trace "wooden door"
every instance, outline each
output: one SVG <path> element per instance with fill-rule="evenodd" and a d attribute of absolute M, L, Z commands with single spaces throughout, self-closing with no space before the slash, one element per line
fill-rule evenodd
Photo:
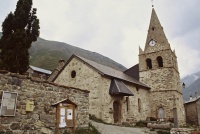
<path fill-rule="evenodd" d="M 113 104 L 113 113 L 114 123 L 119 123 L 120 121 L 120 117 L 121 111 L 119 110 L 121 110 L 119 101 L 114 101 Z"/>

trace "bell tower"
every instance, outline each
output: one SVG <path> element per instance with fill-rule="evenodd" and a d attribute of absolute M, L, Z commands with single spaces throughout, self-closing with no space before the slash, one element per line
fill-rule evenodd
<path fill-rule="evenodd" d="M 151 87 L 150 94 L 151 110 L 151 114 L 150 116 L 158 119 L 162 121 L 163 120 L 173 119 L 176 118 L 180 126 L 181 125 L 185 124 L 185 113 L 183 105 L 182 93 L 180 83 L 180 78 L 178 69 L 177 58 L 175 52 L 176 51 L 172 51 L 163 29 L 154 8 L 152 8 L 152 12 L 149 27 L 147 36 L 144 51 L 139 47 L 139 71 L 140 81 Z M 176 113 L 174 113 L 174 109 L 176 109 Z"/>

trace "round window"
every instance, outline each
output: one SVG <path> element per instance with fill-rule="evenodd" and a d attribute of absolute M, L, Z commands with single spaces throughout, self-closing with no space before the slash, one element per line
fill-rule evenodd
<path fill-rule="evenodd" d="M 76 71 L 73 70 L 71 73 L 71 77 L 74 78 L 76 77 Z"/>

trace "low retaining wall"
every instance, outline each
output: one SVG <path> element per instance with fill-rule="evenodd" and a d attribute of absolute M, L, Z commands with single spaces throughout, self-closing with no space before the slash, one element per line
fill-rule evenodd
<path fill-rule="evenodd" d="M 168 123 L 163 122 L 159 123 L 155 122 L 156 123 L 147 123 L 147 127 L 149 128 L 160 129 L 168 129 L 173 127 L 173 123 L 166 122 Z"/>
<path fill-rule="evenodd" d="M 51 107 L 51 103 L 52 104 L 64 99 L 68 99 L 77 104 L 75 111 L 75 127 L 88 127 L 89 119 L 89 91 L 55 84 L 56 83 L 50 83 L 39 79 L 31 78 L 27 76 L 23 75 L 14 74 L 4 71 L 0 71 L 0 103 L 1 101 L 3 91 L 16 92 L 18 93 L 15 116 L 9 117 L 0 116 L 0 132 L 3 132 L 19 134 L 32 134 L 49 133 L 47 134 L 55 133 L 56 125 L 56 108 Z M 26 104 L 28 100 L 34 102 L 34 109 L 31 113 L 26 111 Z M 58 131 L 63 132 L 67 128 Z"/>

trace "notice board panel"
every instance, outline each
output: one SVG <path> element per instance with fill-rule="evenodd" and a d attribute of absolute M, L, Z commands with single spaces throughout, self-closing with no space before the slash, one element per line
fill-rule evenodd
<path fill-rule="evenodd" d="M 15 116 L 16 107 L 16 103 L 18 94 L 15 92 L 13 92 L 3 91 L 2 99 L 1 104 L 0 115 L 3 116 Z"/>

